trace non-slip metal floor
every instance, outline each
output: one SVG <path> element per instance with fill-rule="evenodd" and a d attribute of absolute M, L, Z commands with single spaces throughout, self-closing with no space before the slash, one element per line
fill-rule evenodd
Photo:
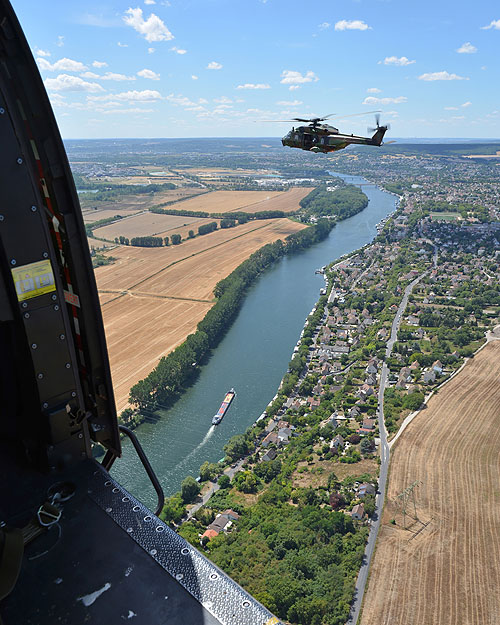
<path fill-rule="evenodd" d="M 29 495 L 23 498 L 18 492 L 8 501 L 0 498 L 0 514 L 10 525 L 22 526 L 42 502 L 46 491 L 55 482 L 68 479 L 76 485 L 75 495 L 65 503 L 60 523 L 27 546 L 20 578 L 12 594 L 0 604 L 0 612 L 5 625 L 42 625 L 119 624 L 130 621 L 132 625 L 269 625 L 280 623 L 276 618 L 201 554 L 163 523 L 110 477 L 99 464 L 92 461 L 83 461 L 77 472 L 62 476 L 38 476 L 31 481 Z M 6 487 L 0 489 L 0 497 L 7 497 Z"/>

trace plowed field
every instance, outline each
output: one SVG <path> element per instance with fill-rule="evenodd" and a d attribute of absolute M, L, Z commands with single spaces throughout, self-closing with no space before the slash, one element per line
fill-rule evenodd
<path fill-rule="evenodd" d="M 231 229 L 222 230 L 184 242 L 180 245 L 159 248 L 115 247 L 111 253 L 118 260 L 115 264 L 98 267 L 95 271 L 103 313 L 117 407 L 119 411 L 126 407 L 129 388 L 154 368 L 160 357 L 170 352 L 195 330 L 196 326 L 213 304 L 213 290 L 217 282 L 232 271 L 255 251 L 264 245 L 302 229 L 304 225 L 285 219 L 250 222 Z"/>
<path fill-rule="evenodd" d="M 490 625 L 500 623 L 500 393 L 500 340 L 489 344 L 451 381 L 430 400 L 428 407 L 417 416 L 392 449 L 388 496 L 364 603 L 361 625 Z M 409 529 L 404 530 L 402 517 L 393 502 L 399 492 L 417 480 L 422 483 L 415 489 L 418 521 L 406 518 Z M 395 517 L 397 525 L 389 523 Z"/>

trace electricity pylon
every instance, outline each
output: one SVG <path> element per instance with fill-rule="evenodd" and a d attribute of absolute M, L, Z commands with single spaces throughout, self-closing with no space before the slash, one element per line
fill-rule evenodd
<path fill-rule="evenodd" d="M 418 521 L 416 510 L 415 488 L 419 486 L 421 482 L 417 480 L 404 489 L 396 498 L 396 504 L 401 510 L 403 517 L 403 528 L 406 529 L 406 515 L 409 514 L 408 509 L 411 502 L 413 502 L 414 515 L 413 518 Z"/>

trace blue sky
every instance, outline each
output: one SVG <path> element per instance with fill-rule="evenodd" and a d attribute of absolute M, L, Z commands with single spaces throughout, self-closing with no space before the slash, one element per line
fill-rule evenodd
<path fill-rule="evenodd" d="M 261 122 L 301 116 L 356 113 L 381 108 L 383 122 L 390 121 L 392 137 L 459 137 L 500 138 L 500 7 L 497 0 L 479 0 L 467 3 L 448 0 L 253 0 L 147 0 L 133 3 L 108 0 L 82 3 L 54 0 L 47 4 L 24 0 L 11 0 L 36 58 L 64 138 L 143 137 L 282 136 L 291 124 Z M 373 115 L 337 122 L 342 131 L 364 134 L 373 121 Z"/>

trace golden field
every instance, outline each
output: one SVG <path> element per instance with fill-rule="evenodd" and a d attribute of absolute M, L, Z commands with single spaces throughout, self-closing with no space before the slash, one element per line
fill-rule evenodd
<path fill-rule="evenodd" d="M 158 248 L 143 248 L 127 246 L 117 246 L 110 252 L 117 260 L 114 264 L 98 267 L 95 271 L 103 313 L 117 407 L 120 412 L 126 407 L 130 387 L 149 373 L 156 365 L 159 359 L 185 340 L 188 335 L 196 330 L 196 326 L 213 304 L 213 290 L 217 282 L 229 274 L 255 251 L 264 245 L 303 229 L 304 225 L 284 219 L 249 222 L 230 229 L 221 230 L 185 241 L 181 245 Z"/>
<path fill-rule="evenodd" d="M 364 602 L 360 625 L 492 625 L 500 622 L 500 492 L 499 484 L 500 466 L 500 340 L 490 343 L 466 364 L 464 369 L 432 398 L 427 407 L 411 423 L 394 446 L 391 459 L 388 495 Z M 410 530 L 404 530 L 394 503 L 397 494 L 414 481 L 422 482 L 416 491 L 418 521 L 410 520 Z M 390 524 L 391 517 L 396 519 L 397 525 Z"/>

